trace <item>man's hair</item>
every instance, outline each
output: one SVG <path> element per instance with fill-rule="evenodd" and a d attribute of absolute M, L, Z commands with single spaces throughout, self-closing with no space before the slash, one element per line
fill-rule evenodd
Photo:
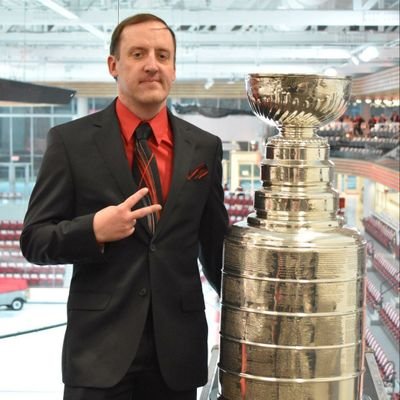
<path fill-rule="evenodd" d="M 172 29 L 168 26 L 166 22 L 160 18 L 152 14 L 143 13 L 131 16 L 125 19 L 118 24 L 114 30 L 111 37 L 110 48 L 110 54 L 115 56 L 119 59 L 119 48 L 120 38 L 123 31 L 127 26 L 138 24 L 145 22 L 152 21 L 157 21 L 163 24 L 166 28 L 171 34 L 173 40 L 174 50 L 174 65 L 176 58 L 176 39 L 175 34 Z"/>

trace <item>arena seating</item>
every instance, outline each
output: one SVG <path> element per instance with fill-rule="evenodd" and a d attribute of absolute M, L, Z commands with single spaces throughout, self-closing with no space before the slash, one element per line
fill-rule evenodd
<path fill-rule="evenodd" d="M 318 135 L 327 139 L 330 146 L 330 153 L 332 157 L 360 159 L 363 160 L 377 159 L 387 154 L 398 146 L 399 123 L 378 123 L 370 129 L 366 129 L 366 124 L 363 124 L 360 137 L 360 132 L 356 132 L 353 121 L 349 121 L 343 122 L 335 121 L 319 129 Z"/>
<path fill-rule="evenodd" d="M 20 236 L 21 232 L 20 230 L 16 230 L 8 229 L 7 230 L 3 229 L 1 230 L 0 231 L 0 241 L 18 241 Z"/>
<path fill-rule="evenodd" d="M 0 249 L 18 250 L 19 250 L 19 240 L 0 240 Z"/>
<path fill-rule="evenodd" d="M 400 340 L 400 323 L 399 312 L 389 304 L 385 302 L 379 312 L 380 318 L 384 325 L 387 331 L 391 334 L 394 339 L 396 344 L 398 344 Z"/>
<path fill-rule="evenodd" d="M 395 245 L 394 246 L 394 254 L 397 259 L 399 259 L 400 257 L 400 243 L 399 243 Z"/>
<path fill-rule="evenodd" d="M 375 216 L 370 216 L 363 219 L 362 221 L 366 232 L 372 236 L 381 244 L 386 248 L 391 251 L 393 251 L 393 246 L 397 245 L 396 240 L 396 231 L 391 227 L 383 221 L 379 219 Z"/>
<path fill-rule="evenodd" d="M 374 286 L 372 282 L 367 279 L 367 286 L 366 297 L 367 303 L 370 307 L 377 310 L 382 302 L 382 296 L 378 289 Z"/>
<path fill-rule="evenodd" d="M 372 241 L 368 241 L 366 244 L 366 251 L 368 256 L 373 256 L 375 250 L 374 249 L 374 245 Z"/>
<path fill-rule="evenodd" d="M 384 123 L 379 123 L 375 124 L 375 126 L 371 128 L 370 135 L 375 137 L 382 138 L 392 138 L 399 135 L 399 123 L 391 122 L 386 122 Z"/>
<path fill-rule="evenodd" d="M 354 138 L 348 143 L 352 146 L 350 147 L 369 148 L 376 148 L 381 149 L 386 151 L 389 150 L 393 149 L 394 147 L 398 145 L 398 139 L 392 138 L 380 138 L 374 137 L 372 138 Z"/>
<path fill-rule="evenodd" d="M 14 230 L 12 231 L 18 230 L 22 230 L 23 224 L 21 221 L 3 220 L 1 220 L 0 223 L 0 230 Z"/>
<path fill-rule="evenodd" d="M 65 265 L 37 265 L 27 262 L 20 251 L 19 242 L 23 224 L 21 221 L 1 220 L 0 223 L 0 278 L 22 278 L 27 280 L 30 287 L 63 287 L 64 283 L 65 269 Z"/>
<path fill-rule="evenodd" d="M 224 196 L 224 201 L 229 217 L 229 221 L 231 225 L 237 222 L 241 221 L 247 217 L 250 213 L 254 211 L 253 204 L 253 198 L 251 194 L 243 192 L 238 191 L 234 192 L 225 191 Z"/>
<path fill-rule="evenodd" d="M 377 149 L 365 148 L 345 146 L 341 146 L 335 150 L 333 147 L 331 153 L 332 157 L 337 157 L 357 159 L 366 160 L 372 158 L 376 158 L 381 157 L 385 152 L 381 149 Z"/>
<path fill-rule="evenodd" d="M 367 346 L 371 348 L 374 352 L 374 355 L 381 375 L 384 382 L 389 382 L 392 380 L 394 372 L 394 367 L 392 362 L 388 358 L 379 344 L 369 329 L 367 327 L 365 338 Z"/>
<path fill-rule="evenodd" d="M 375 253 L 373 259 L 372 263 L 375 268 L 381 275 L 396 294 L 400 292 L 400 274 L 399 270 L 386 259 L 383 254 L 379 253 Z"/>

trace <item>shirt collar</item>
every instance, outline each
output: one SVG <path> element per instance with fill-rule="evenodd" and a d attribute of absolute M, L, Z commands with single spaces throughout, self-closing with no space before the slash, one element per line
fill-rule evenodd
<path fill-rule="evenodd" d="M 123 136 L 126 142 L 130 141 L 134 131 L 137 127 L 142 121 L 133 113 L 117 98 L 116 105 L 116 112 L 120 125 Z M 172 144 L 172 140 L 170 132 L 169 125 L 167 110 L 167 108 L 165 105 L 157 115 L 147 122 L 149 123 L 153 131 L 154 137 L 158 146 L 162 141 Z"/>

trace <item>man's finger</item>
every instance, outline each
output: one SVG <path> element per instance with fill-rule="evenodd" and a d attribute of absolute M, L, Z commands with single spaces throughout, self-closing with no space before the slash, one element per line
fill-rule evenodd
<path fill-rule="evenodd" d="M 137 191 L 132 195 L 126 199 L 125 200 L 125 201 L 121 203 L 122 206 L 126 206 L 127 208 L 132 209 L 142 198 L 148 194 L 148 188 L 142 188 Z"/>
<path fill-rule="evenodd" d="M 157 204 L 153 205 L 137 209 L 132 212 L 132 217 L 136 219 L 142 218 L 148 215 L 158 211 L 162 209 L 161 205 Z"/>

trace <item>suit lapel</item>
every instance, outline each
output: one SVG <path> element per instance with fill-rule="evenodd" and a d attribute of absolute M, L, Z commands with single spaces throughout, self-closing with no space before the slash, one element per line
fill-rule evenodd
<path fill-rule="evenodd" d="M 155 235 L 158 235 L 170 218 L 178 198 L 183 185 L 186 181 L 186 176 L 190 166 L 194 149 L 194 143 L 192 139 L 192 133 L 187 127 L 183 127 L 178 119 L 176 118 L 169 112 L 169 118 L 173 134 L 174 146 L 174 152 L 173 171 L 170 189 L 166 202 L 162 211 L 161 217 L 157 225 Z"/>
<path fill-rule="evenodd" d="M 102 112 L 98 114 L 98 118 L 95 120 L 94 125 L 99 128 L 97 133 L 93 136 L 97 148 L 104 160 L 119 188 L 124 199 L 130 196 L 137 191 L 137 186 L 133 180 L 131 170 L 125 154 L 124 146 L 122 142 L 119 124 L 115 111 L 115 101 Z M 144 218 L 137 220 L 149 235 L 150 234 L 146 219 Z M 140 201 L 139 207 L 143 206 Z"/>
<path fill-rule="evenodd" d="M 94 136 L 94 141 L 99 152 L 103 158 L 118 186 L 124 199 L 133 194 L 138 189 L 132 177 L 131 170 L 125 155 L 125 150 L 122 142 L 119 124 L 115 111 L 115 102 L 114 102 L 102 112 L 97 115 L 93 125 L 99 128 L 97 133 Z M 182 126 L 179 120 L 169 112 L 169 118 L 173 134 L 174 146 L 174 152 L 173 173 L 168 197 L 163 209 L 161 217 L 157 225 L 155 235 L 158 235 L 169 218 L 173 211 L 183 185 L 186 181 L 186 176 L 190 166 L 194 147 L 194 143 L 190 129 Z M 137 221 L 150 236 L 151 236 L 145 217 Z M 140 201 L 139 207 L 144 206 Z"/>

